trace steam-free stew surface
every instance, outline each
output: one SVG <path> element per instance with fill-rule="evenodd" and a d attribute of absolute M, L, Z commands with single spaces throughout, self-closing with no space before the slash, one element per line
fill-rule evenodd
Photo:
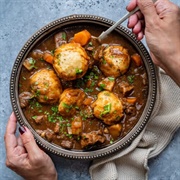
<path fill-rule="evenodd" d="M 59 102 L 49 104 L 39 102 L 37 97 L 39 96 L 38 91 L 34 94 L 32 94 L 32 88 L 30 84 L 30 80 L 34 73 L 43 69 L 52 69 L 56 73 L 51 63 L 45 61 L 42 54 L 45 52 L 50 52 L 53 57 L 55 50 L 57 47 L 57 40 L 55 40 L 55 35 L 63 31 L 63 36 L 60 43 L 67 43 L 72 40 L 74 34 L 83 30 L 87 29 L 92 35 L 97 36 L 101 33 L 102 29 L 98 29 L 90 26 L 74 26 L 61 29 L 42 41 L 33 48 L 26 58 L 32 60 L 30 62 L 31 66 L 30 70 L 23 66 L 20 74 L 19 85 L 19 92 L 20 96 L 25 92 L 30 92 L 31 94 L 25 106 L 22 106 L 23 113 L 30 124 L 37 132 L 41 136 L 49 141 L 67 149 L 83 149 L 100 148 L 106 145 L 112 144 L 115 141 L 123 137 L 135 126 L 143 111 L 146 103 L 148 90 L 147 74 L 142 59 L 140 64 L 137 64 L 133 59 L 133 55 L 137 55 L 138 53 L 134 47 L 124 38 L 117 33 L 113 33 L 106 38 L 103 43 L 103 46 L 107 47 L 114 44 L 122 46 L 127 49 L 130 57 L 130 63 L 127 72 L 121 74 L 117 77 L 111 76 L 105 76 L 99 67 L 98 60 L 94 60 L 94 54 L 98 52 L 97 50 L 100 45 L 94 39 L 90 39 L 87 44 L 83 46 L 83 47 L 90 58 L 87 71 L 83 77 L 73 80 L 68 80 L 58 77 L 62 86 L 62 91 L 69 88 L 72 89 L 80 89 L 85 93 L 85 97 L 80 107 L 67 106 L 67 111 L 71 112 L 74 109 L 73 115 L 69 116 L 62 115 L 58 110 Z M 110 83 L 114 81 L 113 87 L 110 91 L 122 102 L 123 108 L 123 116 L 119 117 L 118 121 L 117 121 L 112 124 L 107 124 L 102 120 L 96 117 L 93 112 L 93 104 L 97 99 L 97 95 L 101 92 L 106 90 L 106 85 L 101 81 L 107 77 Z M 81 124 L 80 131 L 72 135 L 72 123 L 76 117 L 81 117 Z M 87 144 L 82 145 L 83 138 L 86 138 Z M 104 111 L 108 109 L 108 104 L 104 107 Z M 109 112 L 107 111 L 103 114 L 101 111 L 101 116 Z M 90 137 L 86 135 L 90 133 Z M 22 101 L 21 96 L 19 101 Z"/>

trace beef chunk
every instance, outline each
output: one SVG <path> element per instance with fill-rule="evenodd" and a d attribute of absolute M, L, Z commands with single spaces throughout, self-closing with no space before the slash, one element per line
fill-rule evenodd
<path fill-rule="evenodd" d="M 129 84 L 130 83 L 128 83 L 124 81 L 120 83 L 119 85 L 120 89 L 120 93 L 121 91 L 123 94 L 123 96 L 127 96 L 134 90 L 134 86 Z"/>
<path fill-rule="evenodd" d="M 48 129 L 47 129 L 45 133 L 45 137 L 50 143 L 53 139 L 54 132 L 52 130 Z"/>
<path fill-rule="evenodd" d="M 61 32 L 57 33 L 54 37 L 55 45 L 57 49 L 60 45 L 67 43 L 67 36 L 65 32 Z"/>
<path fill-rule="evenodd" d="M 56 123 L 54 130 L 54 133 L 58 134 L 60 130 L 60 126 L 59 123 Z"/>
<path fill-rule="evenodd" d="M 47 120 L 47 116 L 45 115 L 40 115 L 38 116 L 34 116 L 33 118 L 36 124 L 41 124 L 43 121 Z"/>
<path fill-rule="evenodd" d="M 19 99 L 21 108 L 25 108 L 26 107 L 29 105 L 29 100 L 33 98 L 34 97 L 32 93 L 28 92 L 23 92 L 19 95 Z"/>
<path fill-rule="evenodd" d="M 136 115 L 136 108 L 133 106 L 129 106 L 125 108 L 127 109 L 124 111 L 128 114 L 130 114 L 134 116 Z"/>
<path fill-rule="evenodd" d="M 72 149 L 73 145 L 74 144 L 70 141 L 68 140 L 64 140 L 61 142 L 61 146 L 67 149 Z"/>
<path fill-rule="evenodd" d="M 96 49 L 93 55 L 93 58 L 96 60 L 98 60 L 103 57 L 103 52 L 106 47 L 106 45 L 102 45 L 98 47 L 97 50 Z"/>
<path fill-rule="evenodd" d="M 96 144 L 97 142 L 102 143 L 104 142 L 106 138 L 103 136 L 101 131 L 93 131 L 89 133 L 84 133 L 82 134 L 81 145 L 82 148 L 92 145 Z"/>

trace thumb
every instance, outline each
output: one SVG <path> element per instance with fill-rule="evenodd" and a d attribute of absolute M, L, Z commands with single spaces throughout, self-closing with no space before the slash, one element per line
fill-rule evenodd
<path fill-rule="evenodd" d="M 157 16 L 157 14 L 154 3 L 156 1 L 154 0 L 138 0 L 138 5 L 143 15 L 144 15 L 145 21 L 147 23 L 153 22 L 153 21 Z"/>
<path fill-rule="evenodd" d="M 27 127 L 23 126 L 21 126 L 20 128 L 19 126 L 19 131 L 21 135 L 22 142 L 28 154 L 30 160 L 37 156 L 39 154 L 41 154 L 41 150 L 36 143 L 34 138 L 31 132 Z"/>

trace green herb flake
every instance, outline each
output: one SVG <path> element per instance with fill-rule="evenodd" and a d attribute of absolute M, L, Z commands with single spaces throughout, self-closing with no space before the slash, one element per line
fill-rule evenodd
<path fill-rule="evenodd" d="M 105 89 L 106 85 L 104 84 L 100 84 L 99 87 L 100 92 L 101 91 Z"/>
<path fill-rule="evenodd" d="M 71 109 L 72 107 L 72 105 L 69 105 L 63 102 L 62 101 L 62 105 L 64 108 Z"/>
<path fill-rule="evenodd" d="M 64 120 L 62 116 L 58 116 L 57 119 L 61 122 Z"/>
<path fill-rule="evenodd" d="M 110 141 L 110 144 L 113 144 L 114 140 L 112 138 Z"/>
<path fill-rule="evenodd" d="M 92 42 L 89 42 L 88 45 L 91 46 L 93 45 Z"/>
<path fill-rule="evenodd" d="M 49 86 L 49 82 L 44 82 L 45 87 L 48 88 Z"/>
<path fill-rule="evenodd" d="M 55 117 L 52 115 L 48 115 L 48 121 L 51 122 L 55 123 L 56 121 Z"/>
<path fill-rule="evenodd" d="M 55 50 L 55 49 L 50 51 L 52 53 L 50 54 L 54 56 Z"/>
<path fill-rule="evenodd" d="M 69 123 L 66 124 L 67 127 L 71 127 L 71 124 Z"/>
<path fill-rule="evenodd" d="M 86 89 L 85 87 L 84 92 L 88 93 L 89 92 L 93 92 L 93 89 L 87 88 Z"/>
<path fill-rule="evenodd" d="M 32 116 L 32 119 L 36 120 L 37 116 Z"/>
<path fill-rule="evenodd" d="M 35 96 L 38 97 L 40 96 L 40 90 L 38 90 L 35 92 Z"/>
<path fill-rule="evenodd" d="M 105 59 L 104 60 L 104 56 L 102 59 L 102 63 L 105 64 L 107 63 Z"/>
<path fill-rule="evenodd" d="M 130 84 L 134 83 L 134 80 L 135 76 L 134 75 L 131 75 L 127 76 L 128 81 Z"/>
<path fill-rule="evenodd" d="M 30 68 L 32 69 L 33 68 L 37 69 L 36 65 L 35 67 L 36 60 L 32 58 L 29 58 L 28 61 L 31 66 Z"/>
<path fill-rule="evenodd" d="M 111 110 L 111 104 L 112 103 L 108 104 L 103 107 L 104 109 L 103 113 L 102 111 L 100 115 L 101 116 L 108 114 Z"/>
<path fill-rule="evenodd" d="M 114 81 L 116 79 L 113 77 L 108 77 L 109 82 L 110 81 Z"/>
<path fill-rule="evenodd" d="M 44 100 L 48 100 L 48 98 L 45 94 L 44 99 Z"/>
<path fill-rule="evenodd" d="M 95 82 L 93 81 L 90 86 L 90 87 L 94 87 L 95 86 Z"/>
<path fill-rule="evenodd" d="M 35 102 L 35 105 L 37 108 L 41 108 L 42 106 L 39 102 Z"/>
<path fill-rule="evenodd" d="M 57 56 L 57 57 L 59 60 L 58 64 L 60 65 L 61 54 L 60 52 Z"/>
<path fill-rule="evenodd" d="M 76 68 L 76 74 L 80 74 L 84 71 L 81 69 Z"/>
<path fill-rule="evenodd" d="M 58 111 L 58 106 L 54 106 L 50 108 L 52 109 L 51 110 L 55 113 L 59 112 Z"/>
<path fill-rule="evenodd" d="M 65 40 L 66 40 L 66 33 L 64 31 L 62 34 L 62 39 Z"/>

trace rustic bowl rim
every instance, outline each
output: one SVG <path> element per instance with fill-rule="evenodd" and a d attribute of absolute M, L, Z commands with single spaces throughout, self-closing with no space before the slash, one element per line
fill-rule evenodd
<path fill-rule="evenodd" d="M 72 15 L 63 17 L 51 22 L 43 27 L 35 33 L 29 39 L 22 48 L 19 53 L 16 59 L 12 69 L 10 81 L 10 97 L 13 110 L 15 114 L 20 125 L 25 125 L 30 129 L 34 136 L 36 141 L 43 149 L 48 151 L 59 156 L 66 157 L 72 159 L 94 159 L 106 156 L 116 152 L 124 149 L 130 145 L 133 141 L 142 131 L 145 127 L 149 119 L 155 105 L 157 92 L 158 88 L 158 75 L 157 68 L 155 67 L 147 50 L 143 43 L 137 40 L 134 34 L 127 29 L 123 26 L 118 26 L 115 31 L 116 31 L 130 41 L 139 52 L 142 57 L 147 71 L 149 84 L 148 99 L 142 115 L 138 122 L 132 130 L 123 138 L 108 146 L 101 149 L 90 151 L 85 151 L 67 150 L 60 147 L 54 144 L 48 142 L 38 135 L 28 122 L 23 114 L 19 104 L 18 91 L 18 81 L 23 59 L 24 59 L 35 44 L 46 35 L 53 31 L 64 27 L 68 25 L 74 25 L 78 23 L 87 23 L 96 24 L 107 27 L 107 28 L 115 22 L 111 20 L 104 17 L 94 15 L 84 14 L 76 14 Z"/>

